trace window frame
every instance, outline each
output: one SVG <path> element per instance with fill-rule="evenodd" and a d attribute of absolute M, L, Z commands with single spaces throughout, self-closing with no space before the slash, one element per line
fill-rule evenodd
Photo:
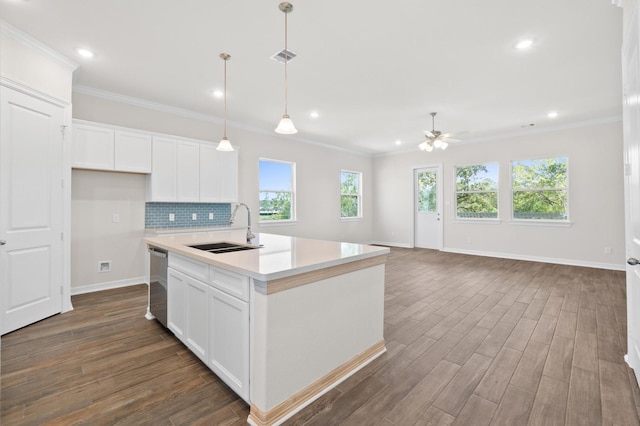
<path fill-rule="evenodd" d="M 342 169 L 340 171 L 340 218 L 342 221 L 359 220 L 363 219 L 363 204 L 362 200 L 363 186 L 363 173 L 358 171 Z M 342 216 L 342 196 L 352 196 L 355 194 L 347 194 L 342 192 L 342 173 L 356 174 L 358 179 L 358 184 L 357 203 L 358 211 L 356 216 Z"/>
<path fill-rule="evenodd" d="M 262 226 L 272 224 L 280 224 L 278 225 L 295 223 L 297 219 L 296 212 L 297 197 L 296 196 L 296 163 L 291 161 L 273 159 L 260 157 L 258 161 L 258 214 L 259 218 L 258 223 Z M 265 188 L 261 188 L 260 175 L 260 162 L 269 162 L 289 165 L 291 173 L 290 177 L 291 191 L 286 190 Z M 290 219 L 277 219 L 275 220 L 263 219 L 260 213 L 260 196 L 263 192 L 270 193 L 290 193 Z"/>
<path fill-rule="evenodd" d="M 557 226 L 571 226 L 570 213 L 570 178 L 569 180 L 570 172 L 569 155 L 560 154 L 523 159 L 509 160 L 509 168 L 510 202 L 509 206 L 510 212 L 510 223 L 520 225 L 534 225 Z M 565 187 L 545 188 L 528 188 L 525 190 L 520 189 L 516 190 L 514 187 L 514 163 L 529 161 L 533 162 L 550 159 L 558 159 L 561 158 L 565 159 L 566 168 Z M 523 218 L 516 218 L 514 208 L 514 192 L 521 192 L 549 191 L 549 190 L 559 191 L 564 190 L 566 194 L 565 219 L 545 219 Z"/>
<path fill-rule="evenodd" d="M 454 195 L 454 222 L 470 222 L 493 223 L 501 223 L 500 206 L 500 161 L 487 161 L 489 162 L 484 162 L 462 165 L 454 165 L 453 169 Z M 477 166 L 484 166 L 492 164 L 496 166 L 497 178 L 495 190 L 487 191 L 458 191 L 458 169 L 463 168 Z M 458 194 L 462 194 L 492 193 L 496 193 L 496 217 L 464 217 L 458 216 Z"/>

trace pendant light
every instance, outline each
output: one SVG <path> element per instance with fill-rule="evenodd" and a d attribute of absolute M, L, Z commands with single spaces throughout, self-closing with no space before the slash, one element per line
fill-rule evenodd
<path fill-rule="evenodd" d="M 235 151 L 230 142 L 227 137 L 226 131 L 227 127 L 227 92 L 226 88 L 227 84 L 227 62 L 230 58 L 230 55 L 226 53 L 222 53 L 218 56 L 224 61 L 224 135 L 217 146 L 216 150 L 221 151 L 228 152 Z"/>
<path fill-rule="evenodd" d="M 288 114 L 287 109 L 288 88 L 287 71 L 287 64 L 289 60 L 289 54 L 287 42 L 287 26 L 288 28 L 287 15 L 293 10 L 293 6 L 287 2 L 283 2 L 279 4 L 279 8 L 285 15 L 285 51 L 284 49 L 285 57 L 284 65 L 285 73 L 285 111 L 283 116 L 275 130 L 276 133 L 285 134 L 294 134 L 298 132 L 294 125 Z"/>

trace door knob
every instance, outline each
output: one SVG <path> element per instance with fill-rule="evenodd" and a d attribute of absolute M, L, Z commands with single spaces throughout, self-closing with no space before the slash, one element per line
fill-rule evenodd
<path fill-rule="evenodd" d="M 632 266 L 635 266 L 639 264 L 640 262 L 638 259 L 631 257 L 627 259 L 627 263 Z"/>
<path fill-rule="evenodd" d="M 6 241 L 4 240 L 0 240 L 0 245 L 5 245 L 6 243 Z"/>

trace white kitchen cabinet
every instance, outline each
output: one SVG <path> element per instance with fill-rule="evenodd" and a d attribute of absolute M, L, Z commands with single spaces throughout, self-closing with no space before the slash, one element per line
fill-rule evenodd
<path fill-rule="evenodd" d="M 196 142 L 178 140 L 177 144 L 176 185 L 177 190 L 176 201 L 189 202 L 196 202 L 200 201 L 200 144 Z"/>
<path fill-rule="evenodd" d="M 152 167 L 152 139 L 151 135 L 140 133 L 129 132 L 116 130 L 114 137 L 114 171 L 141 173 L 151 173 Z"/>
<path fill-rule="evenodd" d="M 148 195 L 149 201 L 168 202 L 174 202 L 177 200 L 176 175 L 176 158 L 177 140 L 163 137 L 154 136 L 152 144 L 152 172 L 148 179 L 149 184 L 148 191 Z"/>
<path fill-rule="evenodd" d="M 200 147 L 200 202 L 214 202 L 218 203 L 227 202 L 238 202 L 238 151 L 226 152 L 217 151 L 215 145 L 203 144 Z"/>
<path fill-rule="evenodd" d="M 74 123 L 73 128 L 72 157 L 72 167 L 85 169 L 108 170 L 113 170 L 114 166 L 114 130 L 110 128 L 99 127 L 90 125 Z"/>
<path fill-rule="evenodd" d="M 249 401 L 249 355 L 250 351 L 249 342 L 249 304 L 211 286 L 209 290 L 209 347 L 208 366 L 232 389 L 245 401 Z"/>
<path fill-rule="evenodd" d="M 208 294 L 210 289 L 208 285 L 182 272 L 168 268 L 168 327 L 190 350 L 204 362 L 207 363 L 208 337 Z"/>
<path fill-rule="evenodd" d="M 167 279 L 168 284 L 167 305 L 167 327 L 184 343 L 186 343 L 186 289 L 188 276 L 171 268 L 168 268 Z"/>
<path fill-rule="evenodd" d="M 151 136 L 145 133 L 124 131 L 108 127 L 75 122 L 73 129 L 72 160 L 72 167 L 86 169 L 115 171 L 122 172 L 151 173 L 152 141 Z"/>

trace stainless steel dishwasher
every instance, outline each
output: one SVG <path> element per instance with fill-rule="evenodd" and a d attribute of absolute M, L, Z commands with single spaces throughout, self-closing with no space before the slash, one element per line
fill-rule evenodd
<path fill-rule="evenodd" d="M 150 311 L 160 323 L 167 327 L 167 281 L 168 253 L 166 250 L 156 247 L 150 246 L 148 250 L 150 255 L 150 276 L 149 303 Z"/>

